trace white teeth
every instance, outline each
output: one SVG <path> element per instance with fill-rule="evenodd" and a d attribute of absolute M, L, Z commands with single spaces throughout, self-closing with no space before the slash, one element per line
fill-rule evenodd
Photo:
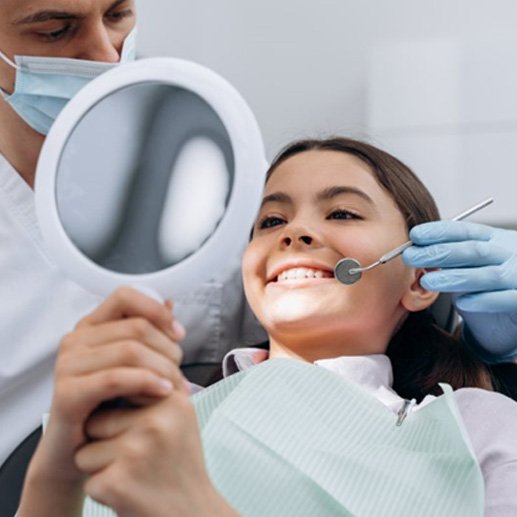
<path fill-rule="evenodd" d="M 332 274 L 329 272 L 309 268 L 305 268 L 294 268 L 283 271 L 278 277 L 278 281 L 303 279 L 310 278 L 331 278 Z"/>

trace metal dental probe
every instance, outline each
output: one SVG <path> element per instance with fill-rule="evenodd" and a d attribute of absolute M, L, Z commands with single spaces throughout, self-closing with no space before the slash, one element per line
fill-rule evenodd
<path fill-rule="evenodd" d="M 414 243 L 410 240 L 405 243 L 390 251 L 382 256 L 375 262 L 366 267 L 361 267 L 361 264 L 355 259 L 346 257 L 340 260 L 336 265 L 334 271 L 335 277 L 342 283 L 348 285 L 355 283 L 360 279 L 363 273 L 371 270 L 380 265 L 388 262 L 400 255 Z M 488 198 L 454 217 L 451 221 L 459 221 L 468 217 L 478 211 L 493 203 L 493 198 Z"/>

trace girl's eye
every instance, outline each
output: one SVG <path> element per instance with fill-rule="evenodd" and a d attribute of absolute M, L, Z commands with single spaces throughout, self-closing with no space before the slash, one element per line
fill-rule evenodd
<path fill-rule="evenodd" d="M 360 220 L 363 218 L 362 217 L 355 213 L 347 210 L 339 209 L 340 210 L 335 210 L 327 217 L 328 219 L 339 220 Z"/>
<path fill-rule="evenodd" d="M 281 218 L 277 216 L 268 216 L 261 220 L 258 225 L 259 229 L 267 229 L 283 224 L 285 221 Z"/>

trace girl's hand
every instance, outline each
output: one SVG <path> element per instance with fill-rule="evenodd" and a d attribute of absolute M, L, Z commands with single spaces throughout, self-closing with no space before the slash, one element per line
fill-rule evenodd
<path fill-rule="evenodd" d="M 111 507 L 120 516 L 154 517 L 176 515 L 237 515 L 217 492 L 211 483 L 205 467 L 199 430 L 193 406 L 186 391 L 174 390 L 171 394 L 155 404 L 138 408 L 112 410 L 95 414 L 89 420 L 85 431 L 94 440 L 80 448 L 75 458 L 78 468 L 90 477 L 85 484 L 85 492 L 98 501 Z"/>
<path fill-rule="evenodd" d="M 181 326 L 174 321 L 170 303 L 161 304 L 127 287 L 118 290 L 87 317 L 80 322 L 74 331 L 64 337 L 61 343 L 56 364 L 54 393 L 48 425 L 28 472 L 36 477 L 43 476 L 47 481 L 70 486 L 82 482 L 84 475 L 75 465 L 74 458 L 76 451 L 89 440 L 85 432 L 85 423 L 94 410 L 102 403 L 119 397 L 143 399 L 152 402 L 168 396 L 173 391 L 187 394 L 187 384 L 179 368 L 183 353 L 177 343 L 183 338 L 185 333 Z"/>

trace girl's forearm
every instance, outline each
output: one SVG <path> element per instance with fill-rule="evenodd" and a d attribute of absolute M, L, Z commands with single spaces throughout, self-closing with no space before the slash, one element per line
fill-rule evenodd
<path fill-rule="evenodd" d="M 69 482 L 65 480 L 57 480 L 40 470 L 35 466 L 31 465 L 27 474 L 22 494 L 21 503 L 16 517 L 32 517 L 37 515 L 39 517 L 53 517 L 57 516 L 70 517 L 81 517 L 84 500 L 84 495 L 82 487 L 82 483 L 74 482 Z"/>

